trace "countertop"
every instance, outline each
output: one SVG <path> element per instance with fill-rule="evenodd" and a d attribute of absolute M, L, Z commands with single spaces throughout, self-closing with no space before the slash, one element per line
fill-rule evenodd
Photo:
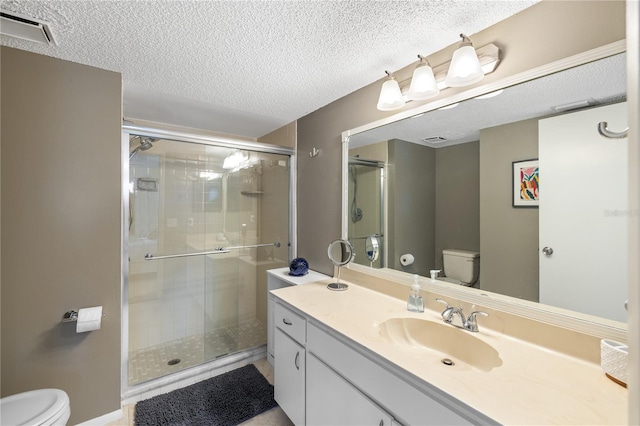
<path fill-rule="evenodd" d="M 389 318 L 411 317 L 442 323 L 440 312 L 426 309 L 424 313 L 407 312 L 406 302 L 350 283 L 347 291 L 338 292 L 327 290 L 328 279 L 317 282 L 275 290 L 271 292 L 278 298 L 316 320 L 378 355 L 384 360 L 433 385 L 455 398 L 502 424 L 525 424 L 530 425 L 567 424 L 607 424 L 618 425 L 627 424 L 628 408 L 628 390 L 607 378 L 598 364 L 591 363 L 484 328 L 479 317 L 480 331 L 472 336 L 489 344 L 498 351 L 503 364 L 486 372 L 465 365 L 461 368 L 444 366 L 434 355 L 425 356 L 423 350 L 408 350 L 396 346 L 380 335 L 379 325 Z M 459 333 L 471 333 L 459 329 Z"/>

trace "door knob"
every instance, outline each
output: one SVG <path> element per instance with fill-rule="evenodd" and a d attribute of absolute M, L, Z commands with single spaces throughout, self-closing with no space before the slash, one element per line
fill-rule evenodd
<path fill-rule="evenodd" d="M 545 247 L 542 249 L 542 253 L 545 255 L 549 256 L 553 254 L 553 249 L 550 247 Z"/>

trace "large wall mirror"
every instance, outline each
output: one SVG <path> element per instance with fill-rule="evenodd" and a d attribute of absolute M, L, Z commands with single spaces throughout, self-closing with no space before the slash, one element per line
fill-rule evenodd
<path fill-rule="evenodd" d="M 602 324 L 615 329 L 626 330 L 628 207 L 627 139 L 608 139 L 597 132 L 598 123 L 605 120 L 611 130 L 620 131 L 627 127 L 626 98 L 626 62 L 622 44 L 616 51 L 604 53 L 596 59 L 590 54 L 572 64 L 511 86 L 487 85 L 487 93 L 436 109 L 425 108 L 414 115 L 395 121 L 376 123 L 343 133 L 344 150 L 343 233 L 354 244 L 356 269 L 371 268 L 430 277 L 430 270 L 441 270 L 439 281 L 455 290 L 535 306 Z M 469 256 L 470 271 L 447 270 L 443 254 L 454 251 Z M 365 241 L 373 234 L 380 244 L 380 256 L 373 263 L 367 258 Z"/>

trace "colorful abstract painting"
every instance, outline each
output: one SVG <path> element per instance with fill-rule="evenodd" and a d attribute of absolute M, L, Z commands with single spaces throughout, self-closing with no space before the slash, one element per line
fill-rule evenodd
<path fill-rule="evenodd" d="M 538 160 L 529 160 L 513 162 L 513 207 L 537 207 L 539 204 L 539 169 Z"/>

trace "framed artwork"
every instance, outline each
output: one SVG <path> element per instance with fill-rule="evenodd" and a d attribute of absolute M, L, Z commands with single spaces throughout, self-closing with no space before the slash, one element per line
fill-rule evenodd
<path fill-rule="evenodd" d="M 539 204 L 539 163 L 537 158 L 528 160 L 516 161 L 512 163 L 512 206 L 515 208 L 526 208 L 530 207 L 537 208 Z"/>

